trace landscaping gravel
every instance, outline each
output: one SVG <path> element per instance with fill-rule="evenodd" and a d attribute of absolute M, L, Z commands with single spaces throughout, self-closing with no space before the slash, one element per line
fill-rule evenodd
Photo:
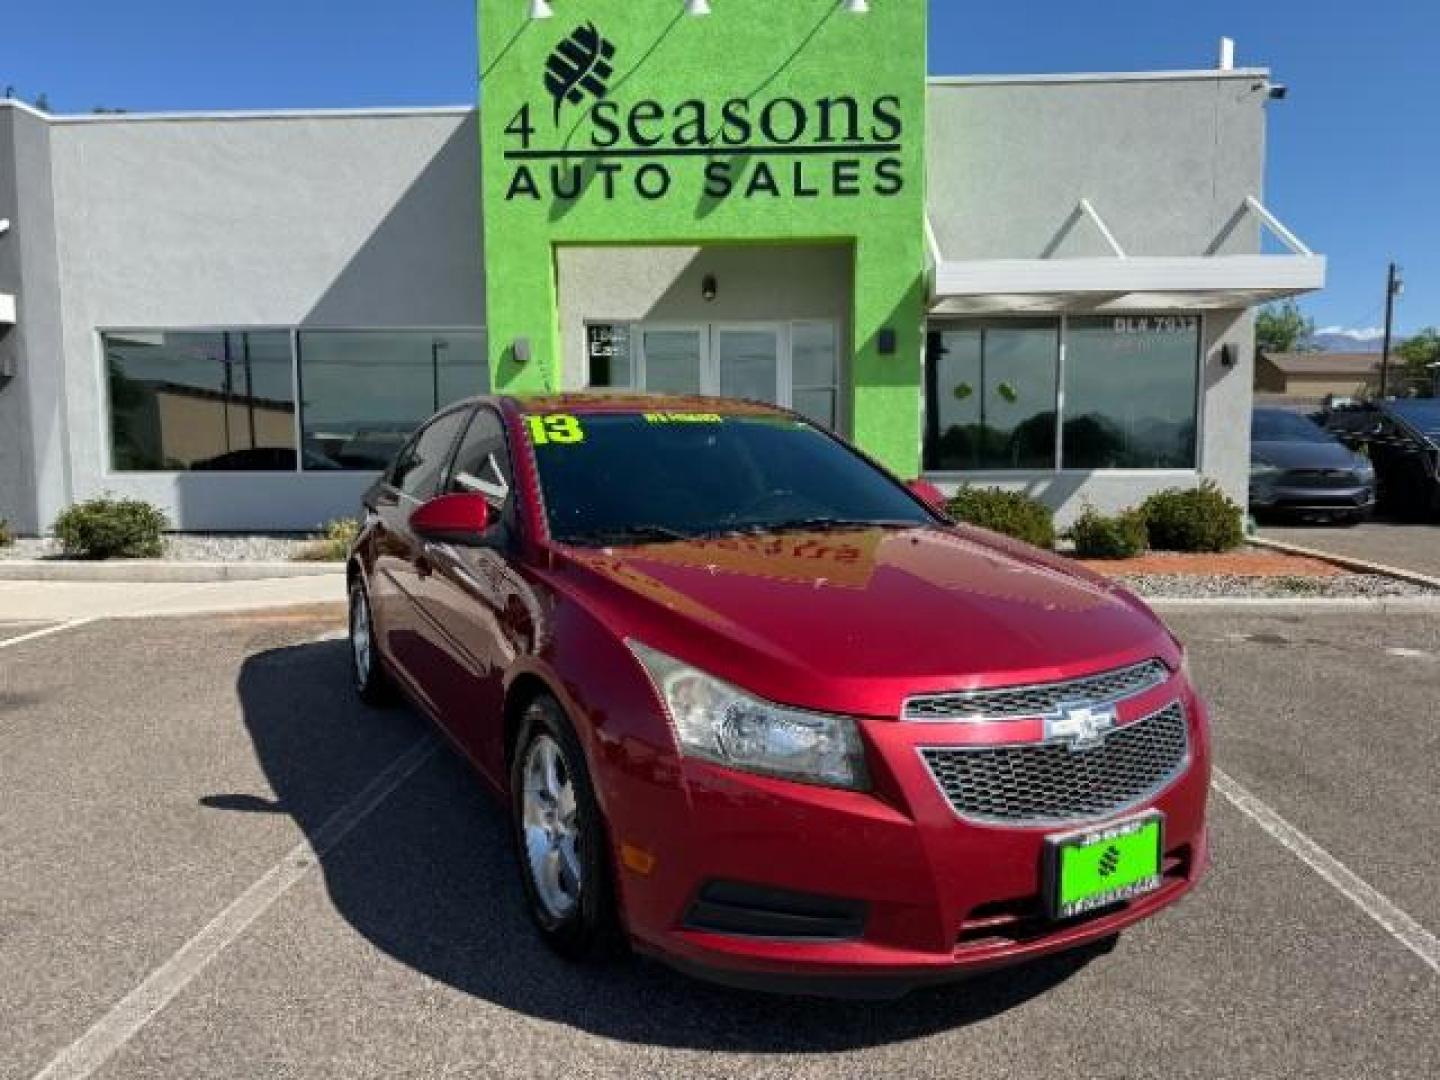
<path fill-rule="evenodd" d="M 314 538 L 299 536 L 274 536 L 252 535 L 217 536 L 177 534 L 166 537 L 165 560 L 185 562 L 288 562 Z M 50 538 L 19 538 L 13 546 L 0 549 L 0 560 L 27 560 L 57 558 L 60 554 L 59 543 Z"/>
<path fill-rule="evenodd" d="M 1437 591 L 1420 585 L 1372 574 L 1344 574 L 1330 577 L 1261 577 L 1226 575 L 1123 575 L 1115 580 L 1146 599 L 1235 598 L 1333 599 L 1356 598 L 1384 598 L 1440 595 Z"/>

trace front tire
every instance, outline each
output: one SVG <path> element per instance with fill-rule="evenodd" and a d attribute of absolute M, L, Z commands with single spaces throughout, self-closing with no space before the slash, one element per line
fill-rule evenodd
<path fill-rule="evenodd" d="M 527 708 L 511 765 L 512 816 L 521 879 L 531 917 L 545 943 L 558 954 L 570 960 L 597 960 L 615 951 L 619 936 L 606 830 L 580 743 L 557 701 L 542 695 Z"/>
<path fill-rule="evenodd" d="M 357 577 L 351 584 L 349 598 L 349 638 L 352 675 L 357 694 L 364 703 L 374 706 L 386 704 L 391 700 L 391 687 L 386 676 L 378 650 L 372 611 L 363 582 Z"/>

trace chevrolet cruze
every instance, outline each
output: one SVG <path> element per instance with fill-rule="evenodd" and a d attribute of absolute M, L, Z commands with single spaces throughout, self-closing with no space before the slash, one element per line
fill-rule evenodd
<path fill-rule="evenodd" d="M 511 809 L 521 885 L 538 931 L 562 955 L 590 958 L 624 942 L 693 973 L 731 983 L 793 991 L 885 994 L 1078 946 L 1099 944 L 1185 895 L 1206 868 L 1207 720 L 1176 640 L 1136 597 L 1065 560 L 947 519 L 926 484 L 906 485 L 832 434 L 775 407 L 708 399 L 578 395 L 469 401 L 443 412 L 417 432 L 365 498 L 366 519 L 348 567 L 353 670 L 360 695 L 372 702 L 397 686 L 427 713 Z"/>

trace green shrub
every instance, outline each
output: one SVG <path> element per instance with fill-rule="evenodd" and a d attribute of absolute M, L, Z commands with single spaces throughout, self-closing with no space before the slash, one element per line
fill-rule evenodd
<path fill-rule="evenodd" d="M 329 523 L 322 537 L 302 547 L 293 557 L 293 561 L 310 562 L 345 562 L 348 557 L 351 546 L 360 530 L 359 522 L 353 519 L 340 519 Z"/>
<path fill-rule="evenodd" d="M 1148 547 L 1148 534 L 1146 520 L 1140 511 L 1132 510 L 1113 516 L 1105 515 L 1088 506 L 1068 531 L 1079 557 L 1093 559 L 1126 559 L 1141 555 Z"/>
<path fill-rule="evenodd" d="M 65 557 L 92 560 L 119 558 L 157 558 L 164 554 L 162 535 L 169 523 L 165 514 L 157 508 L 138 500 L 119 500 L 106 496 L 73 505 L 59 515 L 55 523 L 55 533 Z"/>
<path fill-rule="evenodd" d="M 1150 545 L 1153 549 L 1183 552 L 1225 552 L 1240 546 L 1244 541 L 1244 522 L 1242 509 L 1226 496 L 1213 481 L 1205 481 L 1200 487 L 1191 489 L 1171 489 L 1157 493 L 1145 501 L 1140 510 L 1146 522 Z"/>
<path fill-rule="evenodd" d="M 1022 493 L 991 489 L 962 487 L 947 505 L 948 512 L 954 519 L 994 531 L 1042 548 L 1051 549 L 1055 546 L 1056 535 L 1052 511 L 1044 504 Z"/>
<path fill-rule="evenodd" d="M 0 548 L 6 548 L 12 546 L 15 542 L 15 536 L 6 519 L 0 518 Z"/>

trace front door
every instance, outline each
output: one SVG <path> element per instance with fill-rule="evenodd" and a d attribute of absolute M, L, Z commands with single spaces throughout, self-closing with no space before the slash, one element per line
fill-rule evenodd
<path fill-rule="evenodd" d="M 782 354 L 788 360 L 788 354 L 782 348 L 782 331 L 780 327 L 761 324 L 743 325 L 716 325 L 711 328 L 712 385 L 716 385 L 720 396 L 761 401 L 776 405 L 787 404 L 789 380 L 782 368 Z"/>
<path fill-rule="evenodd" d="M 631 324 L 595 323 L 586 324 L 592 387 L 626 388 L 661 394 L 696 394 L 756 400 L 798 410 L 826 427 L 837 428 L 841 402 L 838 327 L 830 321 L 802 322 L 748 322 L 692 324 L 647 323 Z"/>
<path fill-rule="evenodd" d="M 645 325 L 640 327 L 638 333 L 639 361 L 635 375 L 638 388 L 661 394 L 692 394 L 709 393 L 710 337 L 708 328 L 704 326 Z"/>

